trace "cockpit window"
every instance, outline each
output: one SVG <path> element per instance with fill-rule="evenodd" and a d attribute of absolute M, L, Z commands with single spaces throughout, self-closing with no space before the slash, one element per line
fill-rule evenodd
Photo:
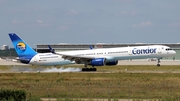
<path fill-rule="evenodd" d="M 172 50 L 171 48 L 166 48 L 168 49 L 164 49 L 167 51 Z"/>

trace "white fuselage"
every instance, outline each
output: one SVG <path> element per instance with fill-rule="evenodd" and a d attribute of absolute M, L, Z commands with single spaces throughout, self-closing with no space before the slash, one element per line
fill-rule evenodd
<path fill-rule="evenodd" d="M 74 64 L 75 62 L 67 60 L 65 60 L 62 58 L 61 57 L 61 56 L 56 54 L 50 53 L 39 53 L 37 54 L 31 59 L 30 64 L 37 65 L 51 66 L 64 65 L 70 64 Z"/>
<path fill-rule="evenodd" d="M 177 53 L 175 51 L 166 46 L 160 45 L 151 45 L 149 46 L 140 46 L 128 47 L 110 48 L 95 49 L 89 50 L 68 51 L 66 52 L 57 52 L 57 53 L 74 56 L 85 57 L 85 58 L 88 57 L 101 58 L 105 58 L 107 62 L 116 60 L 120 60 L 137 59 L 154 58 L 160 58 L 158 59 L 165 57 L 173 56 Z M 51 53 L 39 53 L 33 57 L 30 62 L 30 64 L 43 65 L 59 65 L 72 64 L 76 62 L 72 61 L 63 59 L 60 55 L 59 55 Z"/>

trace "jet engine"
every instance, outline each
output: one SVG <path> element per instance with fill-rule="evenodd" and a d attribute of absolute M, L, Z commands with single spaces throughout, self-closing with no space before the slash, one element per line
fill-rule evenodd
<path fill-rule="evenodd" d="M 88 65 L 97 66 L 101 66 L 105 65 L 105 58 L 98 58 L 91 60 L 88 64 Z"/>
<path fill-rule="evenodd" d="M 118 63 L 117 59 L 116 61 L 106 62 L 106 65 L 110 66 L 115 65 L 119 64 Z"/>

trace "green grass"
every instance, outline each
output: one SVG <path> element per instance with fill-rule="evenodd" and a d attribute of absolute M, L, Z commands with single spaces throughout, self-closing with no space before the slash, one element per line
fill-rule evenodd
<path fill-rule="evenodd" d="M 143 99 L 163 99 L 170 98 L 177 99 L 180 95 L 180 73 L 173 73 L 169 72 L 163 73 L 140 73 L 118 72 L 121 71 L 125 71 L 126 68 L 129 71 L 170 71 L 168 70 L 175 71 L 180 71 L 180 66 L 163 66 L 159 67 L 153 66 L 112 66 L 108 67 L 107 65 L 103 67 L 97 67 L 98 71 L 102 71 L 102 73 L 86 73 L 82 72 L 76 73 L 0 73 L 0 88 L 13 89 L 21 89 L 25 90 L 29 95 L 27 96 L 36 97 L 40 97 L 63 98 L 120 98 Z M 77 66 L 72 65 L 73 68 Z M 32 68 L 38 68 L 33 66 Z M 109 73 L 105 73 L 106 70 Z M 68 65 L 64 67 L 69 67 Z M 80 65 L 76 67 L 81 67 Z M 11 67 L 6 67 L 9 68 Z"/>

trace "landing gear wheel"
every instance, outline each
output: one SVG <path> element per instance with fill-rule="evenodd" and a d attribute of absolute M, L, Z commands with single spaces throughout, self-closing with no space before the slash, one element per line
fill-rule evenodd
<path fill-rule="evenodd" d="M 91 67 L 93 68 L 87 68 L 88 62 L 89 61 L 84 61 L 84 68 L 82 68 L 82 71 L 96 71 L 98 69 L 94 68 L 94 66 Z"/>
<path fill-rule="evenodd" d="M 89 71 L 91 69 L 87 68 L 82 68 L 82 71 Z"/>
<path fill-rule="evenodd" d="M 157 64 L 157 67 L 161 66 L 159 65 L 161 64 Z"/>
<path fill-rule="evenodd" d="M 96 71 L 98 69 L 94 68 L 90 68 L 90 71 Z"/>
<path fill-rule="evenodd" d="M 85 68 L 82 68 L 82 71 L 85 71 Z"/>
<path fill-rule="evenodd" d="M 82 68 L 82 71 L 96 71 L 98 69 L 94 68 Z"/>
<path fill-rule="evenodd" d="M 97 69 L 95 68 L 93 68 L 93 71 L 97 71 Z"/>

